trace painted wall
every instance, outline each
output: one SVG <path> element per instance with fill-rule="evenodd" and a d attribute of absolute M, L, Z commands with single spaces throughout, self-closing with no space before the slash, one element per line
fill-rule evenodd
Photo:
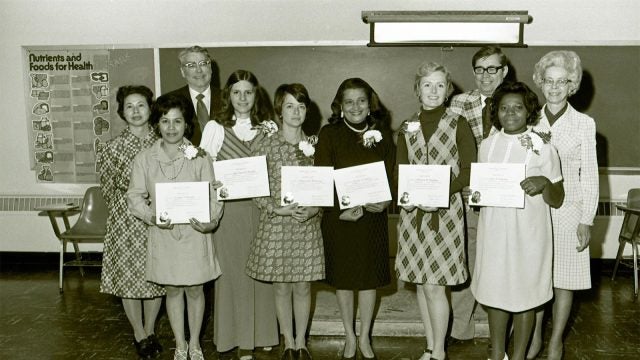
<path fill-rule="evenodd" d="M 34 173 L 29 167 L 24 101 L 25 86 L 21 46 L 50 45 L 88 45 L 103 44 L 107 47 L 178 47 L 196 44 L 216 46 L 267 45 L 305 45 L 364 44 L 368 42 L 369 28 L 360 19 L 362 10 L 528 10 L 535 20 L 525 27 L 525 42 L 531 45 L 640 45 L 640 2 L 633 0 L 572 0 L 560 1 L 489 0 L 481 2 L 472 0 L 447 1 L 389 0 L 354 0 L 345 2 L 334 0 L 196 0 L 187 1 L 151 0 L 130 1 L 126 0 L 0 0 L 0 103 L 4 125 L 0 134 L 0 195 L 78 195 L 84 193 L 86 185 L 36 183 Z M 0 212 L 0 226 L 3 230 L 0 240 L 0 251 L 54 251 L 58 248 L 47 219 L 28 212 L 6 212 Z M 608 176 L 601 181 L 612 198 L 622 199 L 631 184 L 640 182 L 636 176 L 629 181 Z"/>

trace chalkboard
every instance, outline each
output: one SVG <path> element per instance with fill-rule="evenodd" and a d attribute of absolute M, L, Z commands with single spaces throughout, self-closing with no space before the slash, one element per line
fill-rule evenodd
<path fill-rule="evenodd" d="M 208 48 L 216 63 L 214 85 L 224 84 L 229 74 L 236 69 L 246 69 L 255 73 L 261 84 L 271 95 L 281 83 L 298 82 L 304 84 L 308 89 L 318 115 L 306 130 L 315 132 L 330 113 L 330 104 L 341 81 L 350 77 L 361 77 L 371 84 L 387 107 L 392 111 L 394 129 L 420 107 L 413 90 L 414 73 L 420 62 L 428 60 L 437 61 L 447 66 L 452 74 L 458 93 L 475 88 L 471 68 L 471 57 L 478 48 L 465 48 L 445 49 L 426 47 L 398 47 L 370 48 L 363 46 L 293 47 L 238 47 Z M 581 57 L 584 70 L 581 90 L 569 100 L 573 106 L 596 119 L 599 166 L 604 167 L 640 167 L 640 46 L 582 46 L 561 48 L 576 51 Z M 548 51 L 562 49 L 557 47 L 504 48 L 510 60 L 510 78 L 515 78 L 528 84 L 534 89 L 532 78 L 534 64 Z M 185 85 L 180 74 L 178 58 L 179 48 L 160 49 L 160 77 L 162 94 Z"/>

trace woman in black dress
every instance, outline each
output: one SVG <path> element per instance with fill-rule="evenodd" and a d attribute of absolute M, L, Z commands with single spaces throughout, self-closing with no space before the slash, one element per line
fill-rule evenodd
<path fill-rule="evenodd" d="M 334 207 L 325 209 L 322 221 L 322 232 L 324 241 L 327 282 L 335 288 L 346 337 L 343 358 L 350 359 L 354 358 L 357 348 L 354 327 L 354 296 L 357 291 L 361 326 L 358 344 L 363 356 L 368 359 L 375 357 L 369 338 L 376 298 L 376 288 L 386 285 L 390 282 L 387 217 L 386 209 L 391 202 L 368 204 L 343 211 L 339 211 L 339 203 L 336 195 Z M 388 177 L 393 173 L 395 149 L 390 128 L 390 116 L 375 92 L 367 82 L 357 77 L 346 80 L 341 84 L 331 105 L 332 113 L 328 125 L 321 130 L 315 156 L 315 166 L 332 166 L 337 169 L 377 162 L 384 161 Z M 378 130 L 383 137 L 371 142 L 363 142 L 363 134 L 373 130 Z"/>

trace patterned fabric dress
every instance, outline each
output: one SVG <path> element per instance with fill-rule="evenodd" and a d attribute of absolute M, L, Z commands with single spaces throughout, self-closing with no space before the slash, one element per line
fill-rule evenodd
<path fill-rule="evenodd" d="M 464 206 L 460 193 L 455 193 L 450 196 L 450 207 L 439 209 L 437 213 L 437 219 L 432 219 L 434 215 L 417 209 L 409 213 L 401 208 L 398 226 L 398 251 L 395 264 L 399 279 L 408 282 L 421 284 L 454 285 L 465 282 L 468 276 L 465 264 L 464 243 Z M 421 131 L 405 135 L 410 163 L 419 164 L 451 165 L 454 178 L 460 171 L 458 153 L 456 142 L 456 132 L 458 116 L 447 111 L 440 120 L 436 131 L 430 137 L 427 143 Z M 418 121 L 417 115 L 412 121 Z M 432 224 L 437 220 L 438 224 Z"/>
<path fill-rule="evenodd" d="M 334 193 L 334 208 L 324 208 L 321 224 L 325 254 L 326 280 L 331 286 L 343 290 L 366 290 L 384 286 L 390 282 L 388 229 L 387 212 L 373 213 L 365 211 L 363 216 L 355 222 L 344 221 L 339 219 L 340 212 L 337 197 Z M 316 166 L 332 166 L 337 169 L 380 161 L 384 161 L 387 175 L 392 176 L 395 159 L 395 149 L 391 132 L 382 132 L 383 139 L 372 148 L 365 148 L 361 142 L 360 135 L 349 129 L 344 122 L 323 126 L 320 133 L 314 161 Z"/>
<path fill-rule="evenodd" d="M 165 295 L 164 287 L 145 281 L 145 270 L 147 247 L 147 234 L 146 225 L 140 220 L 132 215 L 127 207 L 126 194 L 130 180 L 131 164 L 135 156 L 142 150 L 150 147 L 158 138 L 150 128 L 148 135 L 142 139 L 132 134 L 128 127 L 122 131 L 121 135 L 106 143 L 106 146 L 100 148 L 97 159 L 100 175 L 101 189 L 109 210 L 106 234 L 104 244 L 100 291 L 125 298 L 151 298 Z"/>
<path fill-rule="evenodd" d="M 251 244 L 256 237 L 259 221 L 259 212 L 252 199 L 225 201 L 225 212 L 214 237 L 223 275 L 216 281 L 214 307 L 214 343 L 220 352 L 228 351 L 236 347 L 247 350 L 257 347 L 272 346 L 278 343 L 278 333 L 272 284 L 254 280 L 246 274 L 246 266 Z M 224 127 L 224 142 L 216 157 L 217 161 L 251 156 L 251 147 L 261 142 L 264 136 L 260 133 L 249 143 L 240 140 L 231 129 Z"/>
<path fill-rule="evenodd" d="M 271 193 L 269 197 L 253 198 L 260 211 L 260 222 L 257 235 L 252 245 L 247 264 L 247 274 L 257 280 L 276 282 L 295 282 L 319 280 L 324 278 L 324 252 L 320 228 L 321 214 L 315 216 L 305 222 L 301 223 L 288 216 L 278 216 L 273 213 L 274 209 L 280 207 L 281 191 L 281 166 L 313 166 L 313 157 L 306 157 L 296 145 L 289 144 L 279 132 L 269 137 L 264 139 L 253 152 L 253 156 L 266 155 L 268 168 Z"/>
<path fill-rule="evenodd" d="M 551 209 L 554 233 L 554 254 L 553 275 L 554 287 L 571 290 L 591 289 L 590 260 L 589 248 L 581 252 L 575 250 L 578 244 L 577 229 L 579 224 L 592 225 L 596 213 L 599 196 L 599 180 L 596 150 L 595 123 L 592 118 L 575 110 L 569 103 L 565 112 L 550 126 L 544 110 L 543 115 L 537 127 L 551 131 L 551 144 L 557 148 L 560 157 L 564 182 L 565 197 L 562 206 L 557 209 Z"/>

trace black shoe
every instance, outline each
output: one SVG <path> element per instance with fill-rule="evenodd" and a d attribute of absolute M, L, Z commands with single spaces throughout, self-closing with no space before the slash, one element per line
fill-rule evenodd
<path fill-rule="evenodd" d="M 138 342 L 134 339 L 134 344 L 136 348 L 137 353 L 140 358 L 147 359 L 151 358 L 154 353 L 153 345 L 149 339 L 150 338 L 146 338 Z"/>
<path fill-rule="evenodd" d="M 312 360 L 312 358 L 307 348 L 302 348 L 297 350 L 297 359 L 300 360 Z"/>
<path fill-rule="evenodd" d="M 295 350 L 291 348 L 288 348 L 284 350 L 281 356 L 281 360 L 296 360 L 296 354 Z"/>
<path fill-rule="evenodd" d="M 159 354 L 163 349 L 158 339 L 155 334 L 152 334 L 147 337 L 147 339 L 151 342 L 153 353 L 154 354 Z"/>

